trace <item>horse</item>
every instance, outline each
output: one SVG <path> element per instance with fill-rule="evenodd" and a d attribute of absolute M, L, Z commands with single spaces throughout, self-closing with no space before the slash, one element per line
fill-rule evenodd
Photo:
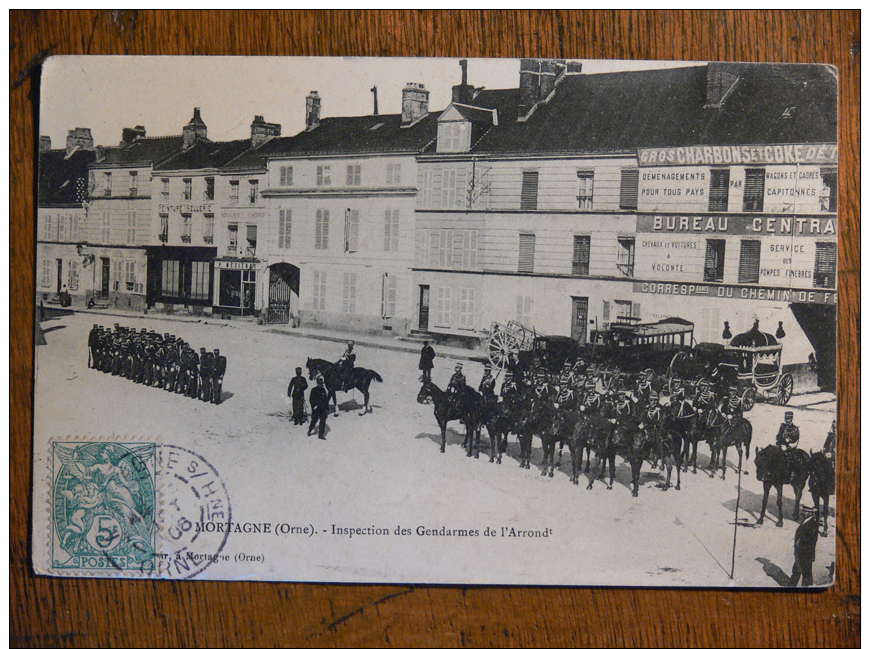
<path fill-rule="evenodd" d="M 729 446 L 736 446 L 739 456 L 739 466 L 742 466 L 744 451 L 747 461 L 749 460 L 753 429 L 749 421 L 741 417 L 735 424 L 727 420 L 722 424 L 721 433 L 711 441 L 711 478 L 715 476 L 716 464 L 721 451 L 721 467 L 722 473 L 721 478 L 725 480 L 727 450 Z M 748 471 L 744 470 L 744 474 L 748 474 Z"/>
<path fill-rule="evenodd" d="M 449 421 L 460 420 L 466 425 L 466 443 L 469 436 L 476 430 L 479 443 L 480 418 L 483 410 L 470 408 L 467 401 L 463 399 L 456 401 L 445 391 L 441 389 L 430 380 L 425 379 L 417 396 L 417 403 L 432 403 L 434 407 L 434 413 L 441 432 L 441 443 L 440 452 L 444 454 L 446 445 L 446 429 Z M 470 448 L 472 444 L 466 444 Z M 470 449 L 468 455 L 472 455 Z"/>
<path fill-rule="evenodd" d="M 346 388 L 343 384 L 343 377 L 336 363 L 332 363 L 326 360 L 308 358 L 306 364 L 309 374 L 309 380 L 314 380 L 318 373 L 324 377 L 324 383 L 329 396 L 333 403 L 335 417 L 339 415 L 336 392 L 341 391 L 346 392 L 356 388 L 364 395 L 364 409 L 360 416 L 372 412 L 369 401 L 369 388 L 372 381 L 383 382 L 383 378 L 376 371 L 360 367 L 354 367 L 350 374 L 350 387 Z"/>
<path fill-rule="evenodd" d="M 514 430 L 518 435 L 520 446 L 520 468 L 530 469 L 531 464 L 530 460 L 533 436 L 538 431 L 544 431 L 549 427 L 552 408 L 548 398 L 538 398 L 532 387 L 526 389 L 521 397 L 522 405 L 519 409 L 520 415 Z"/>
<path fill-rule="evenodd" d="M 560 448 L 560 452 L 566 441 L 570 440 L 577 418 L 575 407 L 575 390 L 563 386 L 549 405 L 552 409 L 550 413 L 550 424 L 541 433 L 543 453 L 542 476 L 554 477 L 555 461 L 555 449 L 558 441 Z"/>
<path fill-rule="evenodd" d="M 490 463 L 501 464 L 503 455 L 506 451 L 508 436 L 512 429 L 518 415 L 515 404 L 510 400 L 506 399 L 500 402 L 486 402 L 484 418 L 484 423 L 490 436 L 491 446 L 491 452 Z"/>
<path fill-rule="evenodd" d="M 606 467 L 609 462 L 610 472 L 610 483 L 606 486 L 608 490 L 612 489 L 615 478 L 615 467 L 616 447 L 613 440 L 617 420 L 609 418 L 596 411 L 582 418 L 575 427 L 572 443 L 573 482 L 578 485 L 577 472 L 580 463 L 574 460 L 582 461 L 582 452 L 583 446 L 595 452 L 595 462 L 589 476 L 587 490 L 591 490 L 598 472 L 598 479 L 604 479 Z M 589 467 L 587 459 L 587 472 Z"/>
<path fill-rule="evenodd" d="M 675 490 L 681 490 L 681 475 L 683 453 L 684 446 L 688 445 L 686 434 L 683 430 L 681 421 L 669 414 L 662 414 L 662 409 L 656 408 L 645 412 L 641 421 L 652 437 L 654 451 L 661 460 L 662 468 L 666 469 L 666 477 L 663 489 L 666 490 L 670 488 L 673 468 L 676 467 L 676 481 Z"/>
<path fill-rule="evenodd" d="M 829 497 L 835 494 L 835 471 L 833 460 L 826 456 L 824 452 L 810 453 L 808 486 L 813 499 L 816 518 L 822 517 L 824 524 L 822 536 L 827 536 L 828 525 L 827 521 L 828 513 Z M 824 508 L 820 512 L 820 500 Z"/>
<path fill-rule="evenodd" d="M 806 452 L 800 449 L 791 449 L 787 451 L 776 445 L 770 445 L 760 450 L 756 446 L 756 455 L 755 460 L 757 480 L 763 484 L 763 494 L 762 503 L 757 525 L 763 525 L 766 512 L 770 488 L 774 486 L 777 491 L 777 502 L 779 517 L 776 525 L 781 528 L 783 524 L 782 499 L 782 489 L 784 484 L 790 484 L 794 490 L 795 498 L 793 517 L 797 521 L 799 512 L 801 496 L 809 475 L 810 458 Z"/>

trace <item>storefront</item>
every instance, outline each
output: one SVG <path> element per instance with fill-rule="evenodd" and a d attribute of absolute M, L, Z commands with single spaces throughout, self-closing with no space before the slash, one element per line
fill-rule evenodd
<path fill-rule="evenodd" d="M 259 261 L 243 261 L 225 258 L 215 260 L 214 264 L 217 288 L 216 293 L 217 298 L 214 308 L 216 312 L 232 314 L 244 316 L 257 315 L 260 310 L 257 284 L 260 276 L 261 265 Z"/>
<path fill-rule="evenodd" d="M 215 248 L 172 246 L 153 246 L 146 249 L 148 261 L 148 286 L 147 299 L 149 306 L 171 310 L 184 308 L 193 313 L 209 312 L 213 301 L 213 270 L 216 253 Z"/>

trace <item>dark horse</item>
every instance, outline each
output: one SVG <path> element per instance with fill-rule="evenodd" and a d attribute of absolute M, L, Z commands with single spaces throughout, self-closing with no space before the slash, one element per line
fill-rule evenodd
<path fill-rule="evenodd" d="M 482 395 L 467 387 L 462 399 L 454 400 L 447 393 L 429 380 L 425 380 L 417 396 L 417 402 L 422 404 L 431 402 L 434 406 L 434 413 L 441 432 L 441 443 L 440 452 L 444 454 L 446 445 L 446 429 L 449 421 L 460 420 L 466 425 L 466 444 L 468 457 L 472 455 L 472 439 L 477 438 L 477 448 L 479 454 L 479 436 L 484 412 Z M 470 392 L 477 396 L 479 400 L 469 397 Z"/>
<path fill-rule="evenodd" d="M 739 466 L 742 466 L 744 451 L 747 462 L 749 458 L 753 431 L 751 423 L 747 419 L 740 418 L 737 422 L 731 423 L 726 419 L 721 426 L 719 435 L 711 438 L 710 444 L 711 448 L 711 461 L 710 468 L 712 469 L 711 478 L 715 476 L 717 462 L 721 459 L 722 478 L 724 481 L 726 470 L 726 459 L 728 446 L 733 446 L 737 448 L 739 459 Z M 744 470 L 744 474 L 749 473 Z"/>
<path fill-rule="evenodd" d="M 794 490 L 795 500 L 793 519 L 798 520 L 801 496 L 809 475 L 810 456 L 801 449 L 784 450 L 776 445 L 770 445 L 760 450 L 756 446 L 756 474 L 758 481 L 763 484 L 763 495 L 761 509 L 757 525 L 763 524 L 766 512 L 770 488 L 774 486 L 777 491 L 777 503 L 779 516 L 776 525 L 780 528 L 783 524 L 782 499 L 783 484 L 790 484 Z"/>
<path fill-rule="evenodd" d="M 356 366 L 351 370 L 350 379 L 350 388 L 345 389 L 343 385 L 343 378 L 337 364 L 321 359 L 307 359 L 306 366 L 309 372 L 309 379 L 313 381 L 318 373 L 323 376 L 326 390 L 335 407 L 335 416 L 339 415 L 336 392 L 341 391 L 349 391 L 349 389 L 357 389 L 364 395 L 364 409 L 360 416 L 372 411 L 369 402 L 369 388 L 372 381 L 383 382 L 382 377 L 375 371 Z"/>
<path fill-rule="evenodd" d="M 562 447 L 565 443 L 570 441 L 577 419 L 577 414 L 575 406 L 576 399 L 574 390 L 566 387 L 562 387 L 550 405 L 552 409 L 549 419 L 551 424 L 545 429 L 541 431 L 542 447 L 543 451 L 542 476 L 554 477 L 555 461 L 555 450 L 557 442 Z"/>
<path fill-rule="evenodd" d="M 533 438 L 535 433 L 543 433 L 549 429 L 553 411 L 552 402 L 549 397 L 537 397 L 534 388 L 526 388 L 521 399 L 522 406 L 519 411 L 521 413 L 514 429 L 518 437 L 520 445 L 520 468 L 530 469 L 530 462 Z"/>
<path fill-rule="evenodd" d="M 816 518 L 822 518 L 824 522 L 822 536 L 827 536 L 828 525 L 827 521 L 828 513 L 829 497 L 835 493 L 835 471 L 832 459 L 828 457 L 822 451 L 810 454 L 808 486 L 813 499 Z M 823 508 L 820 512 L 820 500 Z"/>

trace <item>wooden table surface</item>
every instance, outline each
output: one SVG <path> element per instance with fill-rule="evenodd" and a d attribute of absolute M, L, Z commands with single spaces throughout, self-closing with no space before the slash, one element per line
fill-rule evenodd
<path fill-rule="evenodd" d="M 19 11 L 10 12 L 11 367 L 10 512 L 10 634 L 12 646 L 268 645 L 607 645 L 852 646 L 860 643 L 859 452 L 859 114 L 860 18 L 859 11 L 715 11 L 669 12 L 631 11 L 265 12 Z M 317 55 L 606 58 L 713 60 L 828 63 L 838 66 L 840 75 L 839 448 L 837 583 L 820 592 L 570 588 L 480 588 L 50 579 L 33 575 L 30 559 L 30 515 L 35 222 L 35 162 L 40 62 L 52 54 Z"/>

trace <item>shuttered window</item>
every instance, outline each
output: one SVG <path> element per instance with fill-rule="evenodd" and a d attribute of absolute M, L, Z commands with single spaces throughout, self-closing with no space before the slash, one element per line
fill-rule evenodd
<path fill-rule="evenodd" d="M 126 244 L 136 244 L 136 213 L 133 209 L 127 212 L 127 219 Z"/>
<path fill-rule="evenodd" d="M 344 313 L 355 313 L 356 299 L 356 291 L 357 275 L 353 272 L 344 272 L 343 277 L 343 288 L 342 311 Z"/>
<path fill-rule="evenodd" d="M 537 170 L 524 170 L 522 173 L 521 203 L 519 208 L 524 211 L 532 211 L 537 210 L 538 194 L 538 183 L 539 175 Z"/>
<path fill-rule="evenodd" d="M 256 256 L 257 236 L 257 225 L 246 225 L 246 238 L 247 244 L 245 253 L 247 257 L 252 257 Z"/>
<path fill-rule="evenodd" d="M 708 239 L 706 249 L 704 272 L 704 281 L 709 282 L 722 282 L 724 278 L 724 258 L 726 241 L 723 239 Z"/>
<path fill-rule="evenodd" d="M 761 243 L 757 240 L 741 240 L 739 268 L 738 271 L 738 283 L 759 283 L 759 278 Z"/>
<path fill-rule="evenodd" d="M 743 212 L 759 212 L 763 211 L 763 201 L 765 174 L 765 168 L 747 168 L 745 172 L 743 207 Z"/>
<path fill-rule="evenodd" d="M 68 287 L 70 291 L 77 291 L 79 288 L 79 265 L 78 261 L 73 260 L 69 262 L 68 275 L 69 273 L 68 282 Z"/>
<path fill-rule="evenodd" d="M 107 211 L 102 211 L 101 238 L 101 243 L 109 243 L 110 239 L 110 213 Z"/>
<path fill-rule="evenodd" d="M 328 249 L 329 219 L 329 210 L 316 210 L 315 237 L 315 249 L 323 250 Z"/>
<path fill-rule="evenodd" d="M 383 250 L 386 252 L 395 252 L 398 250 L 399 232 L 399 211 L 388 209 L 385 210 L 384 227 L 384 245 Z"/>
<path fill-rule="evenodd" d="M 530 233 L 519 233 L 519 249 L 518 272 L 523 273 L 534 273 L 535 244 L 535 235 Z"/>
<path fill-rule="evenodd" d="M 382 285 L 382 317 L 389 318 L 395 317 L 396 313 L 397 293 L 398 277 L 394 274 L 384 274 Z"/>
<path fill-rule="evenodd" d="M 585 276 L 589 274 L 589 263 L 590 257 L 591 237 L 587 235 L 575 235 L 573 241 L 572 274 L 576 276 Z"/>
<path fill-rule="evenodd" d="M 591 210 L 593 206 L 594 178 L 594 170 L 577 170 L 578 206 L 580 210 Z"/>
<path fill-rule="evenodd" d="M 730 179 L 730 170 L 727 168 L 713 168 L 711 171 L 711 178 L 709 192 L 709 200 L 708 211 L 727 211 L 728 207 L 728 194 Z"/>
<path fill-rule="evenodd" d="M 440 286 L 435 289 L 435 313 L 434 324 L 437 326 L 446 327 L 450 327 L 451 295 L 451 287 Z"/>
<path fill-rule="evenodd" d="M 465 230 L 463 234 L 463 243 L 461 264 L 461 268 L 466 269 L 476 269 L 477 266 L 478 234 L 477 230 Z"/>
<path fill-rule="evenodd" d="M 326 311 L 326 271 L 319 271 L 315 270 L 313 273 L 313 282 L 312 305 L 313 310 L 318 311 Z"/>
<path fill-rule="evenodd" d="M 348 210 L 346 214 L 345 235 L 345 252 L 358 252 L 359 220 L 359 210 Z"/>
<path fill-rule="evenodd" d="M 816 242 L 816 249 L 813 280 L 813 286 L 819 288 L 834 288 L 836 284 L 837 256 L 837 244 L 832 242 Z"/>
<path fill-rule="evenodd" d="M 628 277 L 633 277 L 635 254 L 635 238 L 621 237 L 618 238 L 617 259 L 617 269 L 621 275 Z"/>
<path fill-rule="evenodd" d="M 610 303 L 608 300 L 604 300 L 602 306 L 602 321 L 606 323 L 610 321 Z"/>
<path fill-rule="evenodd" d="M 474 319 L 476 307 L 476 288 L 460 288 L 458 327 L 462 329 L 474 329 Z"/>
<path fill-rule="evenodd" d="M 51 260 L 47 259 L 43 259 L 42 263 L 41 286 L 50 286 L 51 282 Z"/>
<path fill-rule="evenodd" d="M 627 210 L 636 210 L 638 206 L 638 196 L 639 170 L 635 168 L 621 169 L 620 202 L 620 209 Z"/>
<path fill-rule="evenodd" d="M 278 237 L 278 248 L 291 248 L 291 242 L 292 210 L 281 209 L 279 212 Z"/>
<path fill-rule="evenodd" d="M 205 300 L 209 299 L 211 283 L 211 276 L 210 267 L 208 262 L 199 262 L 195 261 L 191 263 L 191 285 L 190 298 L 198 300 Z"/>
<path fill-rule="evenodd" d="M 280 166 L 280 173 L 279 186 L 293 186 L 293 166 Z"/>

